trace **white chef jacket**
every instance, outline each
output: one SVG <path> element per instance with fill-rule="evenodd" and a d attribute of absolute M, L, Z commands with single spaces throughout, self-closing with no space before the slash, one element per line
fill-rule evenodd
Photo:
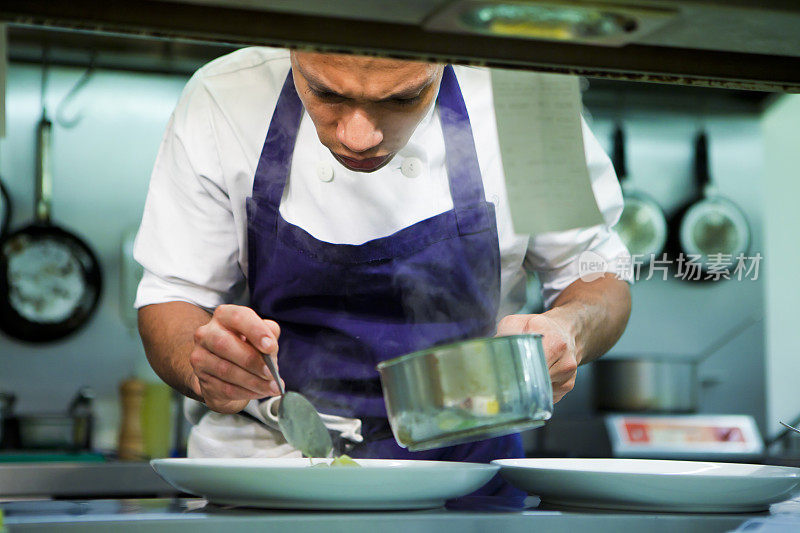
<path fill-rule="evenodd" d="M 288 50 L 259 47 L 242 49 L 218 59 L 201 68 L 187 84 L 169 122 L 156 159 L 140 229 L 135 242 L 134 257 L 145 268 L 134 306 L 184 300 L 207 309 L 240 300 L 247 282 L 247 220 L 244 201 L 251 195 L 254 176 L 273 110 L 290 67 Z M 392 234 L 415 223 L 453 208 L 446 171 L 444 142 L 438 115 L 433 104 L 403 149 L 384 167 L 372 173 L 353 172 L 339 164 L 318 138 L 312 121 L 304 113 L 295 145 L 303 147 L 301 158 L 295 155 L 279 209 L 282 217 L 320 240 L 338 244 L 358 244 Z M 628 252 L 613 228 L 622 211 L 622 194 L 610 161 L 584 122 L 583 127 L 584 146 L 593 191 L 605 223 L 594 227 L 529 236 L 516 234 L 512 226 L 497 135 L 489 69 L 454 66 L 471 122 L 486 198 L 495 205 L 501 258 L 501 316 L 515 312 L 524 304 L 525 274 L 522 263 L 539 274 L 546 307 L 550 306 L 562 289 L 579 278 L 577 257 L 588 249 L 606 258 L 610 266 L 626 259 Z"/>

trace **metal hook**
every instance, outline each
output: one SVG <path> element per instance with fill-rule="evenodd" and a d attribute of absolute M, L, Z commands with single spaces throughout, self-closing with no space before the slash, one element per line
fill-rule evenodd
<path fill-rule="evenodd" d="M 82 117 L 79 109 L 71 118 L 66 116 L 66 109 L 70 103 L 74 100 L 79 91 L 83 89 L 94 73 L 97 55 L 97 51 L 93 51 L 89 64 L 86 70 L 67 93 L 58 105 L 56 112 L 56 120 L 63 128 L 71 128 L 78 124 Z"/>

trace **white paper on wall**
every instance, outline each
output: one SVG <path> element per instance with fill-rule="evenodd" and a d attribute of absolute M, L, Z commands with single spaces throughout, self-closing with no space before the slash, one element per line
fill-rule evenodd
<path fill-rule="evenodd" d="M 572 76 L 492 69 L 492 80 L 497 126 L 511 214 L 516 232 L 534 234 L 591 226 L 602 223 L 603 219 L 592 191 L 584 150 L 581 123 L 581 98 L 578 77 Z"/>

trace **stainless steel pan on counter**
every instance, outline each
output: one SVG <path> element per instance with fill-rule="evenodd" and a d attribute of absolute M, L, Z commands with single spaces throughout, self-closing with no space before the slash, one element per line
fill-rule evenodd
<path fill-rule="evenodd" d="M 698 403 L 698 362 L 693 358 L 680 359 L 675 356 L 659 355 L 646 355 L 644 356 L 628 356 L 617 358 L 602 358 L 594 363 L 595 403 L 599 411 L 672 413 L 687 413 L 696 411 Z"/>
<path fill-rule="evenodd" d="M 659 354 L 606 356 L 592 363 L 593 369 L 595 407 L 601 411 L 669 413 L 688 413 L 697 411 L 702 383 L 698 376 L 698 368 L 701 363 L 760 319 L 753 317 L 747 317 L 696 355 Z"/>
<path fill-rule="evenodd" d="M 435 448 L 509 434 L 542 425 L 553 414 L 552 389 L 540 335 L 530 334 L 467 340 L 418 351 L 378 364 L 390 424 L 398 444 L 413 451 Z"/>

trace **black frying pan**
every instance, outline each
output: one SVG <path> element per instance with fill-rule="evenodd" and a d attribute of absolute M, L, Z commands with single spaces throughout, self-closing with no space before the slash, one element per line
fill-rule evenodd
<path fill-rule="evenodd" d="M 624 207 L 620 219 L 615 228 L 631 254 L 636 259 L 637 264 L 646 265 L 654 258 L 659 260 L 667 240 L 667 225 L 665 216 L 659 204 L 651 197 L 641 192 L 629 190 L 626 184 L 628 177 L 625 150 L 625 136 L 622 126 L 618 124 L 615 128 L 613 137 L 612 160 L 617 176 L 623 188 Z"/>
<path fill-rule="evenodd" d="M 0 239 L 6 234 L 11 219 L 12 211 L 12 207 L 10 195 L 0 179 Z"/>
<path fill-rule="evenodd" d="M 36 202 L 35 208 L 36 218 L 30 225 L 9 234 L 0 241 L 0 329 L 16 338 L 33 342 L 53 341 L 71 334 L 87 323 L 97 306 L 102 288 L 100 265 L 92 250 L 77 236 L 51 223 L 50 218 L 52 183 L 49 160 L 52 124 L 43 116 L 38 126 Z"/>
<path fill-rule="evenodd" d="M 694 197 L 674 215 L 670 222 L 670 251 L 677 258 L 681 252 L 686 260 L 691 258 L 699 271 L 699 275 L 691 270 L 695 268 L 684 267 L 687 275 L 682 278 L 693 281 L 701 281 L 714 278 L 705 275 L 713 267 L 730 270 L 737 262 L 737 256 L 747 253 L 750 242 L 750 227 L 744 212 L 732 201 L 716 193 L 711 185 L 708 156 L 708 137 L 705 131 L 700 131 L 695 138 L 694 155 L 694 175 L 697 191 Z"/>

